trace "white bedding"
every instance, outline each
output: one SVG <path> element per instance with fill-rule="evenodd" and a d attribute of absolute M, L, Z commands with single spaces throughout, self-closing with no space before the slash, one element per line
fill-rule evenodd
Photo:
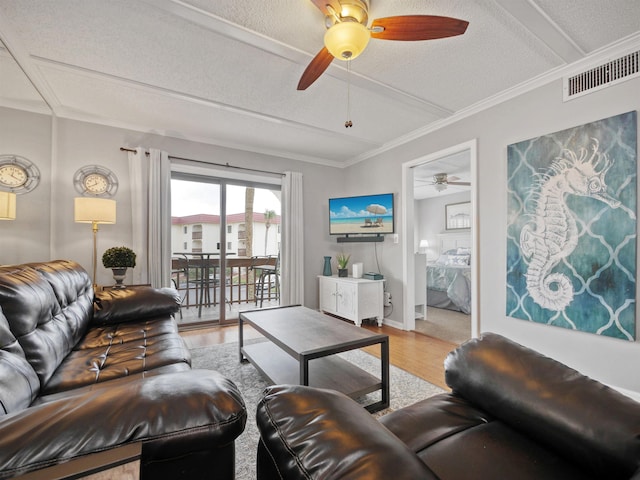
<path fill-rule="evenodd" d="M 471 311 L 471 279 L 470 266 L 466 265 L 453 265 L 427 264 L 427 305 L 442 308 L 447 308 L 461 311 L 469 315 Z"/>

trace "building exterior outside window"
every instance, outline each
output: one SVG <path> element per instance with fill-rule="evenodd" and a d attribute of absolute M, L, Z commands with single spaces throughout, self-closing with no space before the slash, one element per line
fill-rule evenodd
<path fill-rule="evenodd" d="M 197 214 L 181 217 L 172 217 L 172 251 L 199 252 L 217 252 L 220 248 L 220 215 Z M 252 252 L 253 255 L 278 255 L 280 243 L 280 227 L 281 217 L 278 215 L 270 220 L 271 228 L 267 230 L 263 213 L 254 212 Z M 226 215 L 227 227 L 227 249 L 235 253 L 240 257 L 246 256 L 246 234 L 244 213 Z M 186 237 L 179 232 L 185 233 L 191 230 L 191 235 Z M 233 250 L 234 244 L 238 250 Z"/>

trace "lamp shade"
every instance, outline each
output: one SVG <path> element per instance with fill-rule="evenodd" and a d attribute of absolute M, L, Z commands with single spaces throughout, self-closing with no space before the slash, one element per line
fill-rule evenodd
<path fill-rule="evenodd" d="M 116 204 L 115 200 L 89 197 L 76 197 L 74 200 L 74 219 L 76 223 L 93 223 L 112 224 L 116 223 Z"/>
<path fill-rule="evenodd" d="M 420 242 L 419 247 L 422 248 L 427 248 L 429 247 L 429 243 L 428 240 L 424 239 L 423 238 Z"/>
<path fill-rule="evenodd" d="M 14 220 L 16 217 L 16 194 L 12 192 L 0 191 L 0 220 Z"/>
<path fill-rule="evenodd" d="M 341 60 L 350 60 L 355 58 L 360 55 L 367 45 L 370 38 L 370 31 L 363 25 L 356 22 L 345 21 L 337 23 L 330 27 L 325 34 L 324 39 L 325 46 L 334 57 Z"/>

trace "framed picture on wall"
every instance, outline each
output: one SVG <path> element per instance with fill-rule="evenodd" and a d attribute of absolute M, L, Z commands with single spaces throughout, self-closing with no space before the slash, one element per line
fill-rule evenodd
<path fill-rule="evenodd" d="M 445 205 L 445 226 L 446 230 L 450 230 L 471 229 L 471 202 L 460 202 L 462 203 L 449 204 Z"/>
<path fill-rule="evenodd" d="M 511 318 L 631 341 L 636 340 L 637 240 L 637 225 L 638 127 L 635 110 L 507 145 L 507 212 L 506 315 Z"/>

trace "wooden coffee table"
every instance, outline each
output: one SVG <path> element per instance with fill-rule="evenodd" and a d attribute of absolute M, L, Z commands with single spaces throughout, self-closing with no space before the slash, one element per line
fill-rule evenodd
<path fill-rule="evenodd" d="M 368 411 L 373 412 L 389 407 L 389 339 L 387 335 L 377 334 L 302 306 L 291 306 L 241 312 L 239 318 L 239 349 L 240 361 L 249 361 L 273 384 L 297 384 L 337 390 L 355 399 L 369 393 L 381 390 L 381 400 L 365 406 Z M 380 379 L 334 354 L 380 343 L 381 369 Z M 267 341 L 243 345 L 243 326 L 246 321 L 265 337 Z"/>

